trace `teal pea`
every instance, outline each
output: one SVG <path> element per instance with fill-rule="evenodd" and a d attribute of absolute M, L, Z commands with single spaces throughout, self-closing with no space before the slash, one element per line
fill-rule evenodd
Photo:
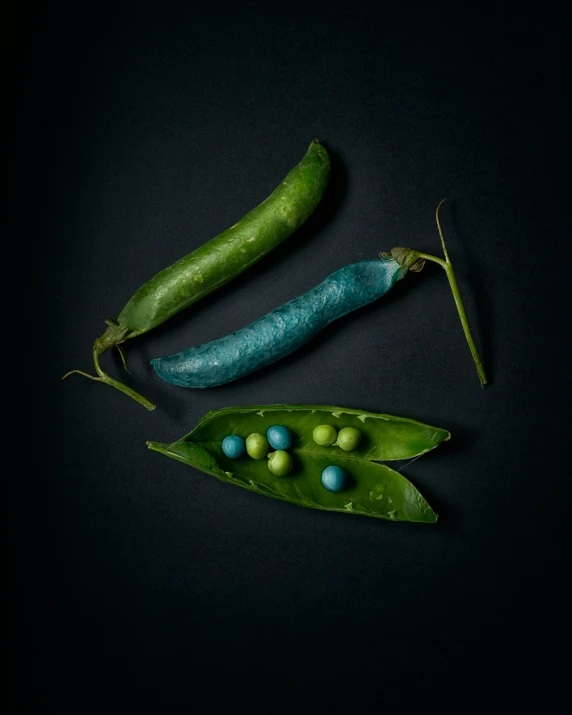
<path fill-rule="evenodd" d="M 338 466 L 328 466 L 322 471 L 321 479 L 323 486 L 330 491 L 339 492 L 343 490 L 348 486 L 349 480 L 349 476 L 347 472 Z"/>
<path fill-rule="evenodd" d="M 222 441 L 222 449 L 224 454 L 231 459 L 237 459 L 243 456 L 246 452 L 245 440 L 241 437 L 237 435 L 228 435 Z"/>
<path fill-rule="evenodd" d="M 287 427 L 279 425 L 275 425 L 268 428 L 266 435 L 269 443 L 272 448 L 278 450 L 286 450 L 290 448 L 292 444 L 292 434 Z"/>

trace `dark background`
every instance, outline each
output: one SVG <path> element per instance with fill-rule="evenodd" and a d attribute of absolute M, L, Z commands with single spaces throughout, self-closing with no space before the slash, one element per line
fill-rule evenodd
<path fill-rule="evenodd" d="M 36 283 L 42 320 L 42 363 L 33 379 L 38 421 L 24 446 L 33 550 L 27 552 L 35 603 L 23 620 L 29 628 L 26 700 L 122 709 L 149 705 L 187 705 L 203 713 L 242 708 L 247 712 L 364 712 L 392 704 L 411 712 L 418 697 L 443 711 L 482 712 L 508 695 L 514 703 L 549 702 L 562 686 L 564 648 L 571 634 L 564 574 L 568 563 L 569 475 L 565 447 L 568 430 L 569 360 L 562 341 L 567 329 L 569 220 L 563 211 L 569 188 L 562 156 L 568 140 L 560 17 L 514 13 L 501 3 L 493 11 L 334 2 L 328 5 L 181 3 L 56 7 L 36 17 L 28 58 L 34 64 L 27 90 L 30 109 L 28 207 L 20 220 L 39 259 Z M 406 416 L 451 429 L 453 440 L 404 470 L 441 516 L 436 526 L 388 522 L 306 510 L 238 490 L 146 449 L 145 440 L 171 441 L 188 432 L 205 412 L 218 407 L 281 402 L 331 404 Z M 59 377 L 72 367 L 91 371 L 91 344 L 134 291 L 151 276 L 232 224 L 269 194 L 317 136 L 333 155 L 332 181 L 322 205 L 302 230 L 242 277 L 128 347 L 133 386 L 159 405 L 152 414 L 114 390 L 75 376 L 62 383 Z M 151 371 L 148 359 L 222 336 L 312 287 L 336 268 L 401 245 L 440 254 L 434 207 L 446 195 L 441 222 L 491 384 L 481 390 L 445 277 L 436 265 L 403 280 L 387 298 L 344 319 L 295 355 L 239 382 L 207 391 L 187 391 L 162 383 Z M 107 354 L 102 362 L 114 376 L 122 375 L 117 358 Z"/>

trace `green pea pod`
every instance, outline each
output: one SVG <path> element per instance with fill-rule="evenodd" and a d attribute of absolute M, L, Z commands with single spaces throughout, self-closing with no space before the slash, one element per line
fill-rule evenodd
<path fill-rule="evenodd" d="M 146 333 L 240 274 L 267 254 L 298 229 L 312 213 L 322 197 L 328 183 L 330 171 L 330 157 L 318 140 L 314 140 L 300 163 L 292 169 L 270 196 L 231 227 L 156 275 L 136 291 L 115 319 L 105 320 L 108 327 L 105 333 L 94 342 L 93 359 L 97 377 L 78 370 L 69 371 L 63 378 L 75 372 L 112 386 L 128 395 L 151 411 L 155 406 L 132 389 L 111 377 L 100 368 L 99 359 L 104 352 L 113 347 L 119 348 L 125 367 L 126 363 L 120 345 L 127 340 Z"/>
<path fill-rule="evenodd" d="M 306 507 L 400 521 L 435 523 L 438 518 L 421 494 L 404 476 L 376 460 L 399 460 L 417 457 L 434 448 L 451 437 L 448 431 L 405 418 L 330 406 L 291 405 L 246 406 L 210 411 L 190 433 L 173 443 L 147 442 L 149 448 L 216 477 L 222 481 L 271 497 Z M 223 454 L 221 443 L 224 437 L 231 434 L 245 438 L 255 432 L 264 434 L 269 427 L 276 424 L 287 426 L 295 437 L 290 450 L 295 466 L 287 477 L 277 477 L 269 470 L 265 460 L 255 460 L 250 458 L 230 459 Z M 312 436 L 315 426 L 329 424 L 339 430 L 344 427 L 355 427 L 362 433 L 362 439 L 358 448 L 349 454 L 334 446 L 320 446 L 315 443 Z M 351 476 L 348 488 L 340 492 L 329 491 L 321 485 L 321 473 L 329 465 L 341 466 Z"/>

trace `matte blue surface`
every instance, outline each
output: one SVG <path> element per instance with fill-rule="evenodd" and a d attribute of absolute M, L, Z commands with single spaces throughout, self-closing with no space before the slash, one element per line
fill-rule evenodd
<path fill-rule="evenodd" d="M 321 480 L 324 487 L 331 491 L 338 492 L 346 488 L 349 482 L 349 477 L 347 472 L 339 466 L 328 466 L 322 471 Z"/>
<path fill-rule="evenodd" d="M 241 437 L 237 435 L 229 435 L 223 439 L 221 444 L 222 450 L 227 457 L 231 459 L 236 459 L 246 455 L 246 449 L 245 440 Z"/>
<path fill-rule="evenodd" d="M 266 435 L 269 443 L 271 447 L 277 450 L 288 450 L 292 444 L 292 434 L 287 427 L 279 425 L 275 425 L 268 428 Z"/>
<path fill-rule="evenodd" d="M 151 360 L 152 365 L 159 377 L 172 384 L 192 388 L 207 388 L 230 382 L 283 358 L 302 346 L 333 321 L 385 295 L 406 272 L 394 259 L 355 262 L 337 270 L 315 287 L 300 296 L 277 308 L 244 328 L 219 339 L 193 347 L 176 354 Z"/>

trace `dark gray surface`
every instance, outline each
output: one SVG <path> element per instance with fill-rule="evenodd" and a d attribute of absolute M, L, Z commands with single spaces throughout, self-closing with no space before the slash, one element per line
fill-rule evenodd
<path fill-rule="evenodd" d="M 30 455 L 38 552 L 30 693 L 45 701 L 128 706 L 185 704 L 211 713 L 229 707 L 267 713 L 309 706 L 316 712 L 362 712 L 392 703 L 409 713 L 415 693 L 455 712 L 482 712 L 504 692 L 519 700 L 555 694 L 562 642 L 570 635 L 564 574 L 570 489 L 565 447 L 568 429 L 569 361 L 563 343 L 569 299 L 566 250 L 570 228 L 565 215 L 563 76 L 558 21 L 496 12 L 373 10 L 374 3 L 324 8 L 240 5 L 230 12 L 212 3 L 198 9 L 182 3 L 152 10 L 144 6 L 49 14 L 38 53 L 33 104 L 39 127 L 33 143 L 41 196 L 32 213 L 39 255 L 38 294 L 44 317 L 40 442 Z M 441 516 L 436 526 L 393 523 L 305 510 L 244 492 L 146 450 L 145 441 L 177 439 L 214 407 L 277 402 L 331 404 L 402 415 L 447 428 L 453 440 L 404 470 Z M 134 386 L 159 405 L 153 414 L 114 390 L 76 376 L 61 384 L 60 376 L 72 367 L 90 371 L 91 344 L 134 291 L 153 274 L 223 230 L 263 199 L 302 156 L 313 137 L 322 139 L 334 158 L 331 185 L 323 205 L 305 228 L 247 274 L 152 333 L 127 345 Z M 433 266 L 400 282 L 388 297 L 342 320 L 293 356 L 235 383 L 203 392 L 172 387 L 154 377 L 148 359 L 226 335 L 312 287 L 337 268 L 399 245 L 440 253 L 433 210 L 446 195 L 441 221 L 491 385 L 481 390 L 444 274 Z M 122 374 L 116 356 L 101 360 L 115 377 Z"/>

